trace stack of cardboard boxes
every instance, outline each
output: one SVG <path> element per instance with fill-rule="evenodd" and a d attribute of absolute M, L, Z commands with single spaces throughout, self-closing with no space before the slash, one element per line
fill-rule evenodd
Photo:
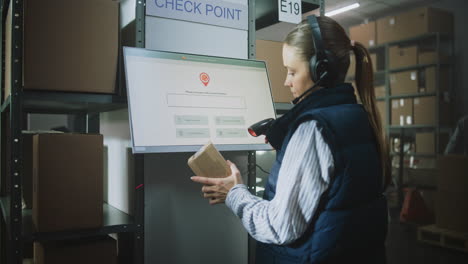
<path fill-rule="evenodd" d="M 24 1 L 23 36 L 23 80 L 11 80 L 12 64 L 12 52 L 15 46 L 11 37 L 13 19 L 18 19 L 10 4 L 5 23 L 5 80 L 3 90 L 4 101 L 10 96 L 12 84 L 22 82 L 21 87 L 25 90 L 98 93 L 115 94 L 119 43 L 119 1 L 109 0 L 82 0 L 78 1 L 44 0 L 42 1 Z M 90 229 L 96 230 L 103 225 L 103 140 L 102 135 L 81 134 L 39 134 L 29 133 L 23 135 L 23 168 L 22 187 L 25 209 L 32 209 L 34 232 L 55 232 L 66 231 L 72 233 L 77 230 Z M 102 240 L 84 241 L 34 242 L 34 264 L 46 263 L 116 263 L 117 250 L 115 241 L 109 238 Z"/>
<path fill-rule="evenodd" d="M 435 64 L 449 62 L 448 56 L 434 49 L 435 46 L 425 45 L 420 41 L 411 41 L 410 39 L 434 32 L 450 35 L 453 34 L 453 15 L 445 11 L 428 7 L 422 7 L 392 16 L 385 17 L 369 23 L 352 27 L 349 29 L 351 39 L 362 43 L 370 48 L 372 53 L 381 49 L 371 49 L 377 45 L 388 44 L 388 59 L 387 64 L 389 72 L 387 77 L 389 81 L 388 93 L 392 98 L 388 107 L 384 101 L 378 101 L 377 106 L 385 125 L 401 126 L 422 125 L 426 126 L 447 125 L 451 123 L 448 91 L 451 84 L 450 71 L 448 67 L 436 67 Z M 421 136 L 417 136 L 416 149 L 422 149 L 426 152 L 435 153 L 435 136 L 433 132 L 430 140 L 421 140 Z M 386 96 L 386 87 L 376 86 L 375 94 L 378 99 Z M 387 115 L 390 110 L 390 120 L 386 120 Z M 440 96 L 436 96 L 438 91 Z"/>
<path fill-rule="evenodd" d="M 42 1 L 28 1 L 24 3 L 23 72 L 23 85 L 25 90 L 38 90 L 101 93 L 115 93 L 119 40 L 119 1 L 107 0 L 86 0 L 76 1 L 44 0 Z M 10 6 L 5 24 L 5 57 L 7 62 L 11 61 L 12 55 L 11 22 L 14 17 Z M 10 81 L 11 63 L 5 63 L 5 73 L 4 100 L 10 95 L 12 79 Z"/>
<path fill-rule="evenodd" d="M 440 228 L 452 230 L 462 233 L 468 233 L 468 176 L 468 156 L 449 155 L 439 158 L 438 165 L 439 173 L 437 179 L 437 189 L 435 212 L 436 210 L 436 225 Z"/>

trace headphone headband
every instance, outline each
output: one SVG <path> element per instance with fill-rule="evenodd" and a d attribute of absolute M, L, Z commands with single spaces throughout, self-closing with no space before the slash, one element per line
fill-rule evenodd
<path fill-rule="evenodd" d="M 307 17 L 307 19 L 312 31 L 313 39 L 312 41 L 316 55 L 315 53 L 316 58 L 317 56 L 317 61 L 327 59 L 327 57 L 325 53 L 325 49 L 322 41 L 322 37 L 321 32 L 317 18 L 315 15 L 311 15 Z"/>

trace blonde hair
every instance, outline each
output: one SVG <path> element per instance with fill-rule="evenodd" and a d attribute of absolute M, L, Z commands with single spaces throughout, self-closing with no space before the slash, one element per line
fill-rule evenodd
<path fill-rule="evenodd" d="M 387 187 L 391 180 L 391 165 L 389 155 L 389 149 L 379 112 L 376 106 L 375 92 L 373 84 L 373 74 L 372 61 L 366 48 L 360 43 L 355 41 L 353 46 L 350 40 L 343 28 L 335 21 L 328 17 L 316 17 L 321 30 L 324 47 L 332 53 L 333 53 L 337 60 L 337 83 L 344 82 L 350 63 L 350 51 L 353 51 L 356 58 L 356 66 L 355 77 L 357 92 L 360 100 L 368 115 L 370 123 L 377 141 L 377 146 L 382 166 L 383 179 L 384 187 Z M 301 59 L 308 62 L 315 53 L 311 28 L 307 20 L 304 20 L 289 33 L 285 39 L 284 43 L 291 47 L 295 47 L 298 55 Z"/>

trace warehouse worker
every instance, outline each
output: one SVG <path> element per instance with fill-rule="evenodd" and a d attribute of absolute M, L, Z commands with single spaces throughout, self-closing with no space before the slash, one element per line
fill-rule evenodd
<path fill-rule="evenodd" d="M 372 67 L 369 53 L 362 44 L 350 40 L 341 26 L 331 18 L 310 16 L 289 33 L 283 45 L 283 63 L 287 70 L 285 84 L 293 93 L 295 106 L 272 124 L 265 137 L 277 151 L 276 161 L 271 170 L 263 199 L 253 196 L 242 182 L 240 173 L 236 166 L 228 161 L 232 174 L 225 178 L 207 178 L 196 176 L 192 177 L 193 181 L 204 184 L 202 191 L 211 204 L 224 203 L 239 217 L 249 234 L 258 241 L 256 254 L 257 264 L 286 263 L 385 263 L 385 241 L 387 230 L 387 204 L 383 192 L 389 181 L 389 159 L 375 100 Z M 344 81 L 349 65 L 349 59 L 351 50 L 356 58 L 356 84 L 362 105 L 358 104 L 352 86 Z"/>
<path fill-rule="evenodd" d="M 445 153 L 446 155 L 451 154 L 453 154 L 468 155 L 468 116 L 463 116 L 458 122 L 454 132 L 451 137 L 447 146 L 446 145 Z"/>

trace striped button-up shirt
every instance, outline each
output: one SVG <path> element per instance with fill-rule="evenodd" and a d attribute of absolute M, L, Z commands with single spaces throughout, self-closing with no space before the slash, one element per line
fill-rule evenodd
<path fill-rule="evenodd" d="M 245 185 L 239 184 L 233 187 L 227 195 L 226 204 L 241 220 L 248 233 L 259 242 L 282 245 L 290 243 L 299 238 L 306 230 L 318 205 L 320 197 L 328 188 L 334 167 L 332 154 L 317 126 L 316 121 L 306 121 L 299 126 L 288 143 L 279 173 L 275 197 L 270 201 L 262 199 L 251 194 Z"/>

